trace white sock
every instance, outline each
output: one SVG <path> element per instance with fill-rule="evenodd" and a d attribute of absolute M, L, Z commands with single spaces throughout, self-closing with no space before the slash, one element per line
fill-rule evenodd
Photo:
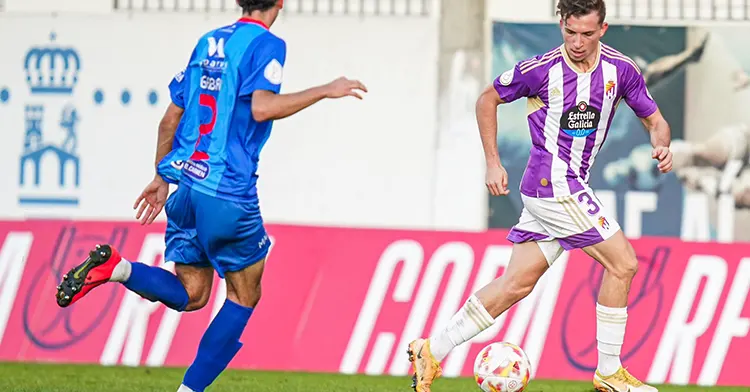
<path fill-rule="evenodd" d="M 495 320 L 487 311 L 476 296 L 472 295 L 465 303 L 461 309 L 453 316 L 446 327 L 436 335 L 430 338 L 430 346 L 432 354 L 438 361 L 442 361 L 453 348 L 469 340 L 494 324 Z"/>
<path fill-rule="evenodd" d="M 123 258 L 121 258 L 120 262 L 116 265 L 114 269 L 111 278 L 108 280 L 111 282 L 123 282 L 128 280 L 131 274 L 132 267 L 131 263 L 127 260 Z"/>
<path fill-rule="evenodd" d="M 624 340 L 627 318 L 627 308 L 612 308 L 601 305 L 597 303 L 596 307 L 597 323 L 597 333 L 598 364 L 597 369 L 602 376 L 608 376 L 614 374 L 621 366 L 620 358 L 621 350 Z"/>
<path fill-rule="evenodd" d="M 184 385 L 181 385 L 177 392 L 194 392 L 193 390 Z"/>

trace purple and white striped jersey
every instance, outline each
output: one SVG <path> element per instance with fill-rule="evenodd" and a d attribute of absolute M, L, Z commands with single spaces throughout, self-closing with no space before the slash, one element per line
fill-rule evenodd
<path fill-rule="evenodd" d="M 633 60 L 605 44 L 601 44 L 596 67 L 586 73 L 578 72 L 572 65 L 562 45 L 544 54 L 520 62 L 512 69 L 505 72 L 494 81 L 494 87 L 504 102 L 511 102 L 527 96 L 528 116 L 532 145 L 530 155 L 520 188 L 521 193 L 527 196 L 545 198 L 571 195 L 588 188 L 590 169 L 605 140 L 618 103 L 623 98 L 638 117 L 643 118 L 653 114 L 658 108 L 648 91 L 640 70 Z"/>

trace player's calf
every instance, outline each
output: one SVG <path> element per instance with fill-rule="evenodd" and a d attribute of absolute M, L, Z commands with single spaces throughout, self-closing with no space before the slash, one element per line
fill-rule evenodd
<path fill-rule="evenodd" d="M 629 290 L 633 278 L 637 272 L 638 262 L 633 248 L 622 232 L 618 230 L 615 234 L 603 242 L 584 248 L 585 252 L 593 257 L 605 268 L 596 307 L 597 327 L 596 333 L 598 357 L 596 376 L 594 382 L 598 390 L 616 392 L 629 390 L 633 391 L 654 391 L 643 385 L 623 369 L 620 357 L 623 344 L 628 317 L 627 307 Z"/>
<path fill-rule="evenodd" d="M 264 259 L 238 271 L 224 273 L 227 285 L 227 299 L 202 337 L 195 360 L 188 369 L 184 377 L 181 391 L 191 391 L 200 392 L 213 383 L 228 365 L 243 345 L 239 340 L 261 296 L 261 280 L 265 263 Z"/>

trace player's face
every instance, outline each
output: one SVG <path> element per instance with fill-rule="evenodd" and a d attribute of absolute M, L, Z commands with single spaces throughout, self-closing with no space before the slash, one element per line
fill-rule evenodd
<path fill-rule="evenodd" d="M 606 31 L 608 26 L 606 22 L 599 24 L 599 13 L 594 11 L 582 16 L 569 16 L 566 21 L 560 21 L 566 51 L 571 60 L 576 61 L 583 61 L 588 59 L 595 55 L 600 40 Z"/>

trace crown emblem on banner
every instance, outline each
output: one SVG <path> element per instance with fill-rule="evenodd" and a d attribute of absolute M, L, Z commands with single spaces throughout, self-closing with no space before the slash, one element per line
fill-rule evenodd
<path fill-rule="evenodd" d="M 72 94 L 74 88 L 77 83 L 81 64 L 78 52 L 72 48 L 64 48 L 54 44 L 56 37 L 53 32 L 50 37 L 52 44 L 45 46 L 34 46 L 30 48 L 25 57 L 24 66 L 27 82 L 32 94 Z"/>

